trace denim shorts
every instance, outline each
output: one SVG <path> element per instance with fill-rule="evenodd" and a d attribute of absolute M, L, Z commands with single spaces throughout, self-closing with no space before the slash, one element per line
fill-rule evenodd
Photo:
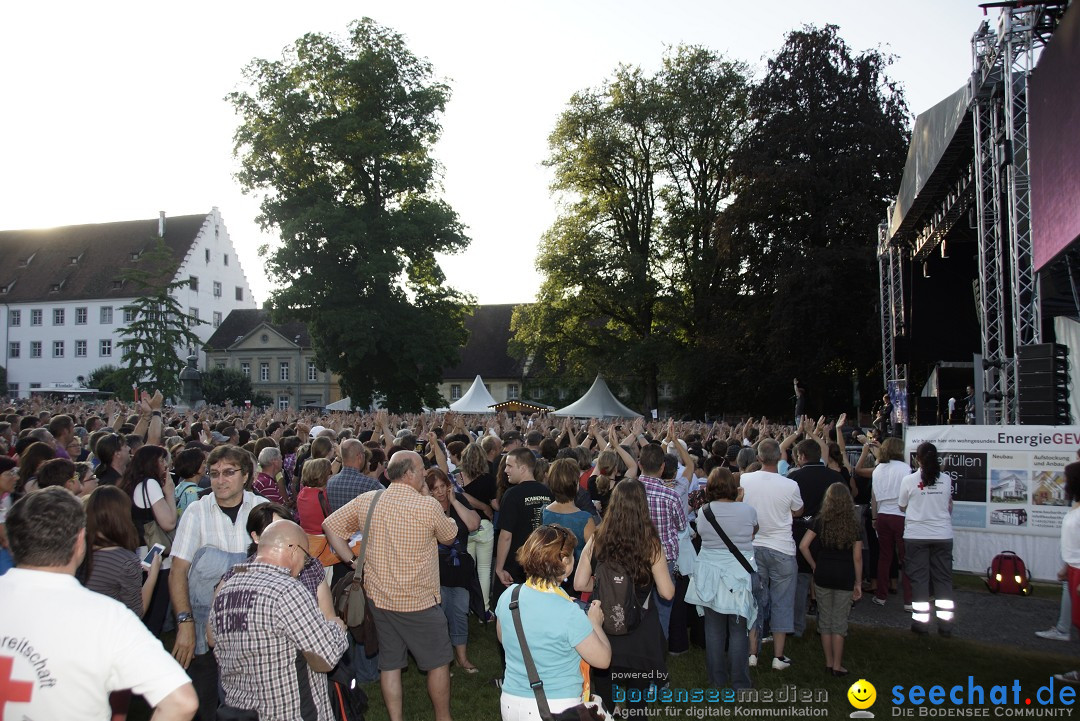
<path fill-rule="evenodd" d="M 797 577 L 797 565 L 795 556 L 759 546 L 754 546 L 755 560 L 763 589 L 764 607 L 758 611 L 768 617 L 771 631 L 775 633 L 792 633 L 794 629 L 794 601 Z"/>

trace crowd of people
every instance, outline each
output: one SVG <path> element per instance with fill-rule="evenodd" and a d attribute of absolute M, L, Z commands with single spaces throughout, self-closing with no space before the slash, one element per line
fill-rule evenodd
<path fill-rule="evenodd" d="M 825 673 L 841 677 L 850 606 L 868 592 L 882 606 L 899 585 L 916 634 L 953 632 L 951 478 L 941 472 L 933 445 L 919 446 L 914 473 L 897 438 L 870 439 L 844 416 L 785 425 L 752 418 L 736 424 L 640 420 L 611 425 L 545 417 L 355 414 L 324 416 L 225 408 L 179 411 L 165 408 L 160 395 L 144 394 L 139 403 L 45 407 L 27 401 L 0 414 L 0 561 L 0 592 L 0 638 L 18 639 L 28 647 L 7 671 L 28 686 L 7 704 L 28 703 L 44 718 L 123 715 L 132 693 L 144 696 L 162 718 L 240 718 L 254 710 L 260 719 L 333 718 L 326 674 L 343 668 L 361 684 L 378 680 L 390 719 L 402 719 L 402 674 L 410 654 L 425 677 L 435 719 L 450 719 L 451 667 L 468 674 L 483 672 L 501 689 L 503 719 L 539 718 L 538 703 L 556 712 L 585 703 L 596 713 L 638 713 L 649 687 L 668 683 L 667 656 L 688 651 L 692 638 L 705 645 L 709 683 L 719 688 L 750 689 L 750 670 L 771 646 L 770 668 L 779 674 L 790 667 L 789 645 L 806 633 L 808 615 L 816 613 Z M 347 629 L 334 606 L 331 585 L 351 572 L 363 573 L 368 627 Z M 468 658 L 469 614 L 495 626 L 504 656 L 503 668 L 479 668 Z M 93 629 L 58 623 L 60 602 L 93 614 Z M 48 679 L 78 678 L 78 696 L 53 694 Z M 851 444 L 862 445 L 858 460 L 848 458 Z M 170 651 L 157 639 L 175 632 Z"/>

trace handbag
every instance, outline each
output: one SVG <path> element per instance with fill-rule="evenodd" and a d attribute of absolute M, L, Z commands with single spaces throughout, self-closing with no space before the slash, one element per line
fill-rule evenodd
<path fill-rule="evenodd" d="M 335 610 L 346 625 L 356 641 L 365 645 L 365 652 L 369 657 L 377 653 L 378 643 L 373 616 L 368 606 L 371 602 L 366 596 L 364 585 L 364 574 L 363 567 L 374 508 L 383 491 L 379 489 L 374 495 L 369 505 L 359 552 L 356 557 L 356 567 L 337 583 L 332 592 Z"/>
<path fill-rule="evenodd" d="M 142 485 L 144 500 L 146 504 L 146 511 L 150 512 L 151 519 L 143 524 L 143 534 L 147 549 L 152 548 L 156 543 L 164 546 L 162 557 L 166 557 L 170 554 L 174 532 L 165 532 L 158 524 L 154 518 L 148 495 L 148 478 L 143 481 Z"/>
<path fill-rule="evenodd" d="M 513 590 L 509 607 L 512 613 L 514 624 L 529 682 L 534 692 L 540 717 L 544 721 L 599 721 L 606 718 L 598 708 L 599 704 L 592 705 L 581 703 L 555 714 L 551 712 L 543 687 L 543 682 L 539 677 L 526 640 L 520 615 L 519 604 L 519 599 L 521 584 L 517 584 Z"/>
<path fill-rule="evenodd" d="M 746 559 L 743 554 L 733 543 L 718 523 L 710 506 L 707 503 L 704 507 L 704 516 L 708 520 L 728 549 L 731 553 L 752 576 L 755 572 L 753 568 Z"/>

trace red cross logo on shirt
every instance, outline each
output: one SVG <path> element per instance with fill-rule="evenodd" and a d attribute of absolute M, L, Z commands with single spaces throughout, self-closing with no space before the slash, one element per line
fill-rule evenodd
<path fill-rule="evenodd" d="M 4 707 L 8 702 L 17 703 L 28 703 L 31 699 L 33 687 L 33 682 L 25 681 L 12 681 L 11 676 L 13 665 L 13 657 L 0 656 L 0 716 L 3 715 Z"/>

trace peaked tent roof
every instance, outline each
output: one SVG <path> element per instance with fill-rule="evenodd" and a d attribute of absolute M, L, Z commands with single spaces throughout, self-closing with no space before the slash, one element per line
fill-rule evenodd
<path fill-rule="evenodd" d="M 485 386 L 482 377 L 478 374 L 469 390 L 458 400 L 450 405 L 450 410 L 462 413 L 485 414 L 494 412 L 492 407 L 496 402 Z"/>
<path fill-rule="evenodd" d="M 344 411 L 348 412 L 353 410 L 353 405 L 350 397 L 346 395 L 346 397 L 325 406 L 325 410 L 330 411 Z"/>
<path fill-rule="evenodd" d="M 608 418 L 612 417 L 623 418 L 637 418 L 643 415 L 634 411 L 620 402 L 612 393 L 603 378 L 598 374 L 592 386 L 579 400 L 563 408 L 553 411 L 551 415 L 562 416 Z"/>

